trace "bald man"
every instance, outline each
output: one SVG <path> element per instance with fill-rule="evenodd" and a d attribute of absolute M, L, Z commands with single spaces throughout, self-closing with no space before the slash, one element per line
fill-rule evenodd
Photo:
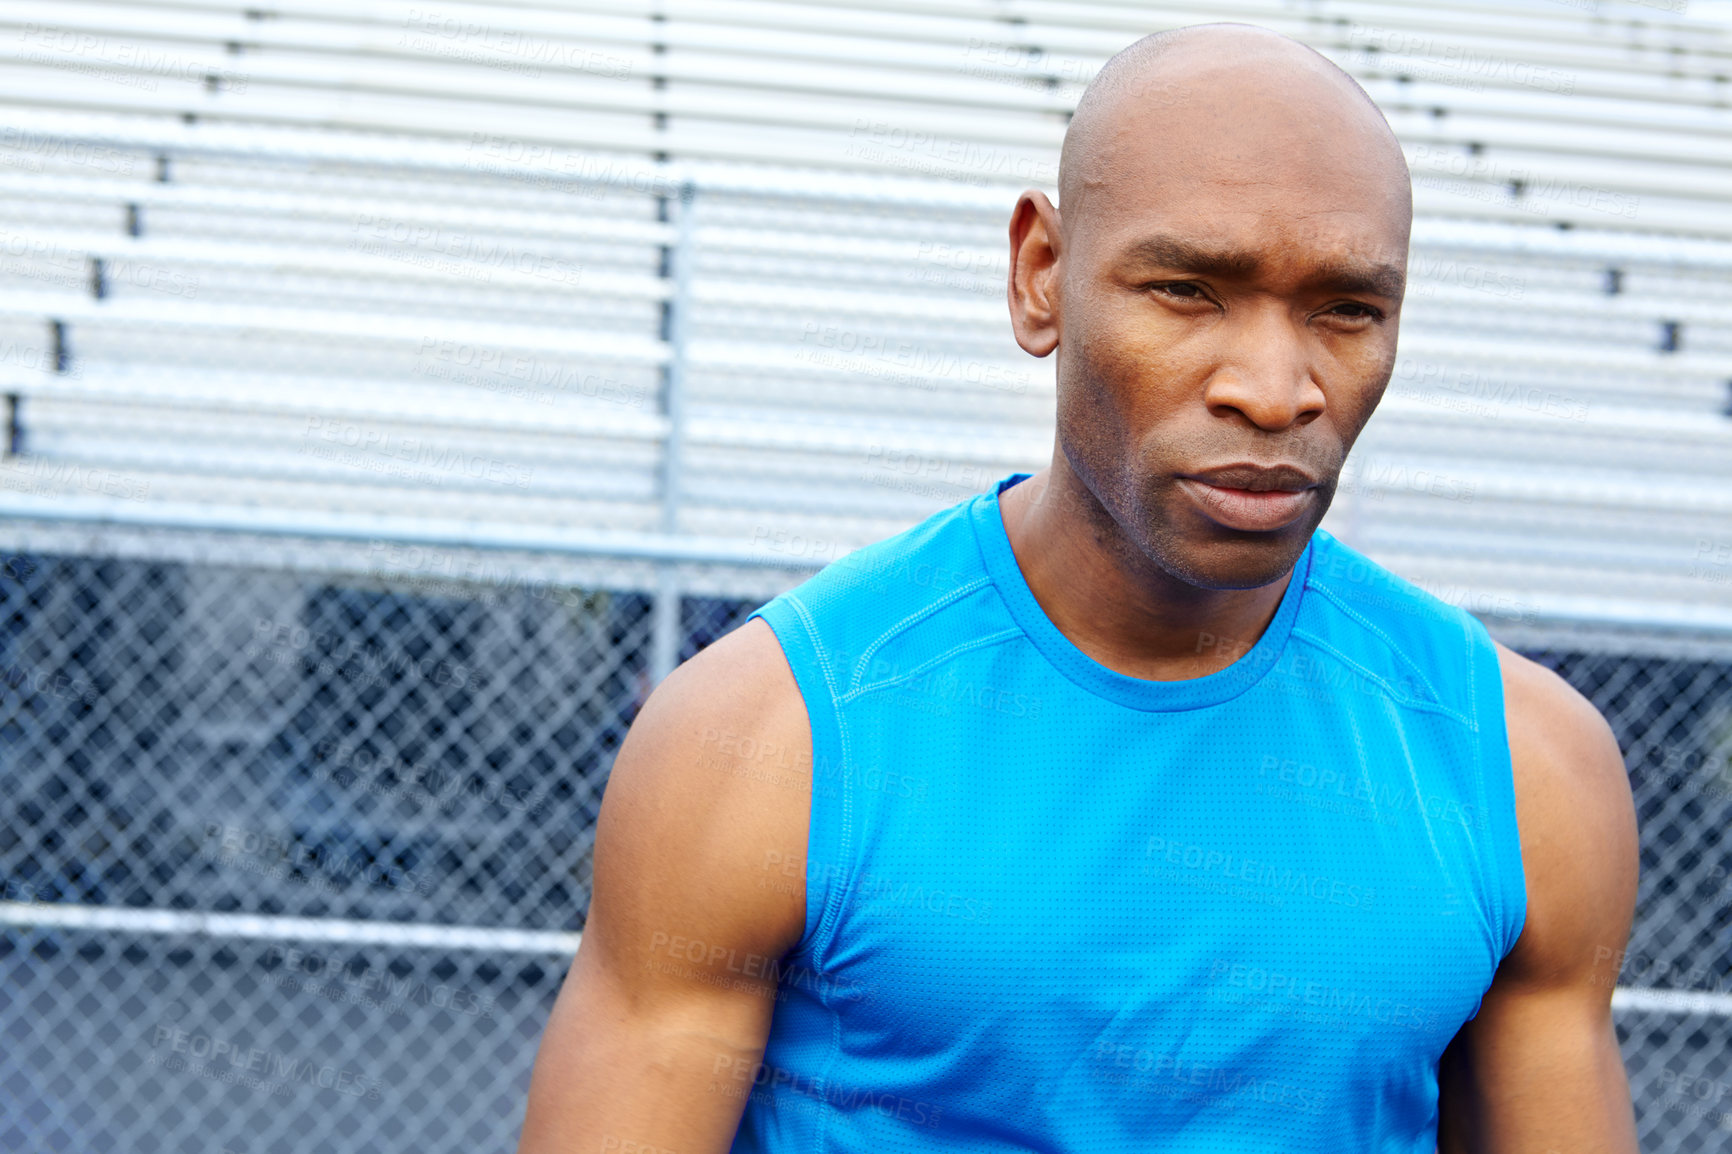
<path fill-rule="evenodd" d="M 1389 573 L 1319 530 L 1349 450 L 1387 385 L 1394 362 L 1412 207 L 1404 156 L 1375 106 L 1350 78 L 1310 50 L 1266 31 L 1219 24 L 1150 37 L 1111 60 L 1084 96 L 1064 143 L 1058 208 L 1036 191 L 1021 196 L 1011 222 L 1010 318 L 1022 348 L 1057 361 L 1057 438 L 1052 462 L 829 567 L 672 674 L 645 706 L 617 760 L 598 827 L 594 895 L 585 937 L 541 1043 L 521 1148 L 526 1154 L 886 1151 L 1634 1152 L 1632 1109 L 1610 1017 L 1611 968 L 1628 935 L 1637 877 L 1633 806 L 1617 744 L 1597 711 L 1553 674 L 1493 643 L 1478 621 Z"/>

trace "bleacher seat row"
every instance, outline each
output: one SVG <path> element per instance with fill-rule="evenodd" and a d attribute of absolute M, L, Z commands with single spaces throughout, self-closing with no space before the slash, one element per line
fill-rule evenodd
<path fill-rule="evenodd" d="M 636 0 L 493 4 L 66 0 L 53 6 L 0 0 L 0 385 L 9 419 L 0 512 L 42 520 L 55 506 L 122 522 L 172 524 L 192 503 L 330 526 L 378 515 L 673 540 L 729 558 L 775 531 L 860 544 L 1044 458 L 1051 445 L 1052 369 L 1015 349 L 1004 312 L 1004 218 L 1021 187 L 1052 187 L 1068 109 L 1105 57 L 1144 32 L 1213 18 L 1254 21 L 1310 42 L 1362 79 L 1408 148 L 1418 210 L 1401 360 L 1385 404 L 1356 451 L 1329 527 L 1452 600 L 1519 619 L 1683 626 L 1731 634 L 1732 324 L 1732 45 L 1718 27 L 1643 7 L 1312 3 L 1248 0 L 1212 5 L 994 0 L 877 4 L 816 0 Z"/>

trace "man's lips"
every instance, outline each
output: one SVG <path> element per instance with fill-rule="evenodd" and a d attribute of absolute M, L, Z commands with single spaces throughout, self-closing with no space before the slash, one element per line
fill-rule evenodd
<path fill-rule="evenodd" d="M 1230 466 L 1179 478 L 1179 483 L 1210 519 L 1229 529 L 1253 532 L 1267 532 L 1284 528 L 1300 518 L 1314 499 L 1315 481 L 1296 467 Z"/>

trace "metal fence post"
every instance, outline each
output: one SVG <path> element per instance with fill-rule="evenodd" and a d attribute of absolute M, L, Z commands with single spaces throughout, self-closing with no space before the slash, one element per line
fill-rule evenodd
<path fill-rule="evenodd" d="M 684 398 L 693 254 L 693 224 L 696 188 L 689 180 L 680 187 L 676 240 L 664 267 L 671 280 L 669 300 L 664 311 L 663 335 L 669 350 L 663 393 L 667 431 L 664 443 L 661 531 L 670 535 L 678 532 L 684 425 Z M 650 668 L 651 680 L 658 685 L 677 665 L 682 635 L 680 584 L 676 567 L 666 562 L 659 567 L 652 622 Z"/>

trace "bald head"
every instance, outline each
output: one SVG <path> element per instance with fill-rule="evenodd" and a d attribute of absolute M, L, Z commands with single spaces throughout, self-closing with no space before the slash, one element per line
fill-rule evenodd
<path fill-rule="evenodd" d="M 1400 145 L 1377 106 L 1352 77 L 1314 50 L 1277 33 L 1250 25 L 1221 23 L 1170 30 L 1144 37 L 1109 59 L 1082 96 L 1064 139 L 1059 172 L 1060 204 L 1067 230 L 1118 181 L 1136 179 L 1149 164 L 1203 174 L 1215 159 L 1243 162 L 1251 149 L 1270 165 L 1323 161 L 1344 166 L 1368 181 L 1380 182 L 1411 213 L 1407 166 Z"/>
<path fill-rule="evenodd" d="M 1018 343 L 1035 356 L 1056 355 L 1057 439 L 1050 483 L 1091 521 L 1089 532 L 1142 580 L 1219 590 L 1264 587 L 1289 570 L 1329 506 L 1343 463 L 1393 372 L 1412 216 L 1411 189 L 1404 154 L 1378 109 L 1352 79 L 1315 52 L 1275 33 L 1242 25 L 1207 25 L 1148 37 L 1111 59 L 1084 95 L 1066 137 L 1057 207 L 1040 191 L 1024 192 L 1011 216 L 1008 300 Z"/>

